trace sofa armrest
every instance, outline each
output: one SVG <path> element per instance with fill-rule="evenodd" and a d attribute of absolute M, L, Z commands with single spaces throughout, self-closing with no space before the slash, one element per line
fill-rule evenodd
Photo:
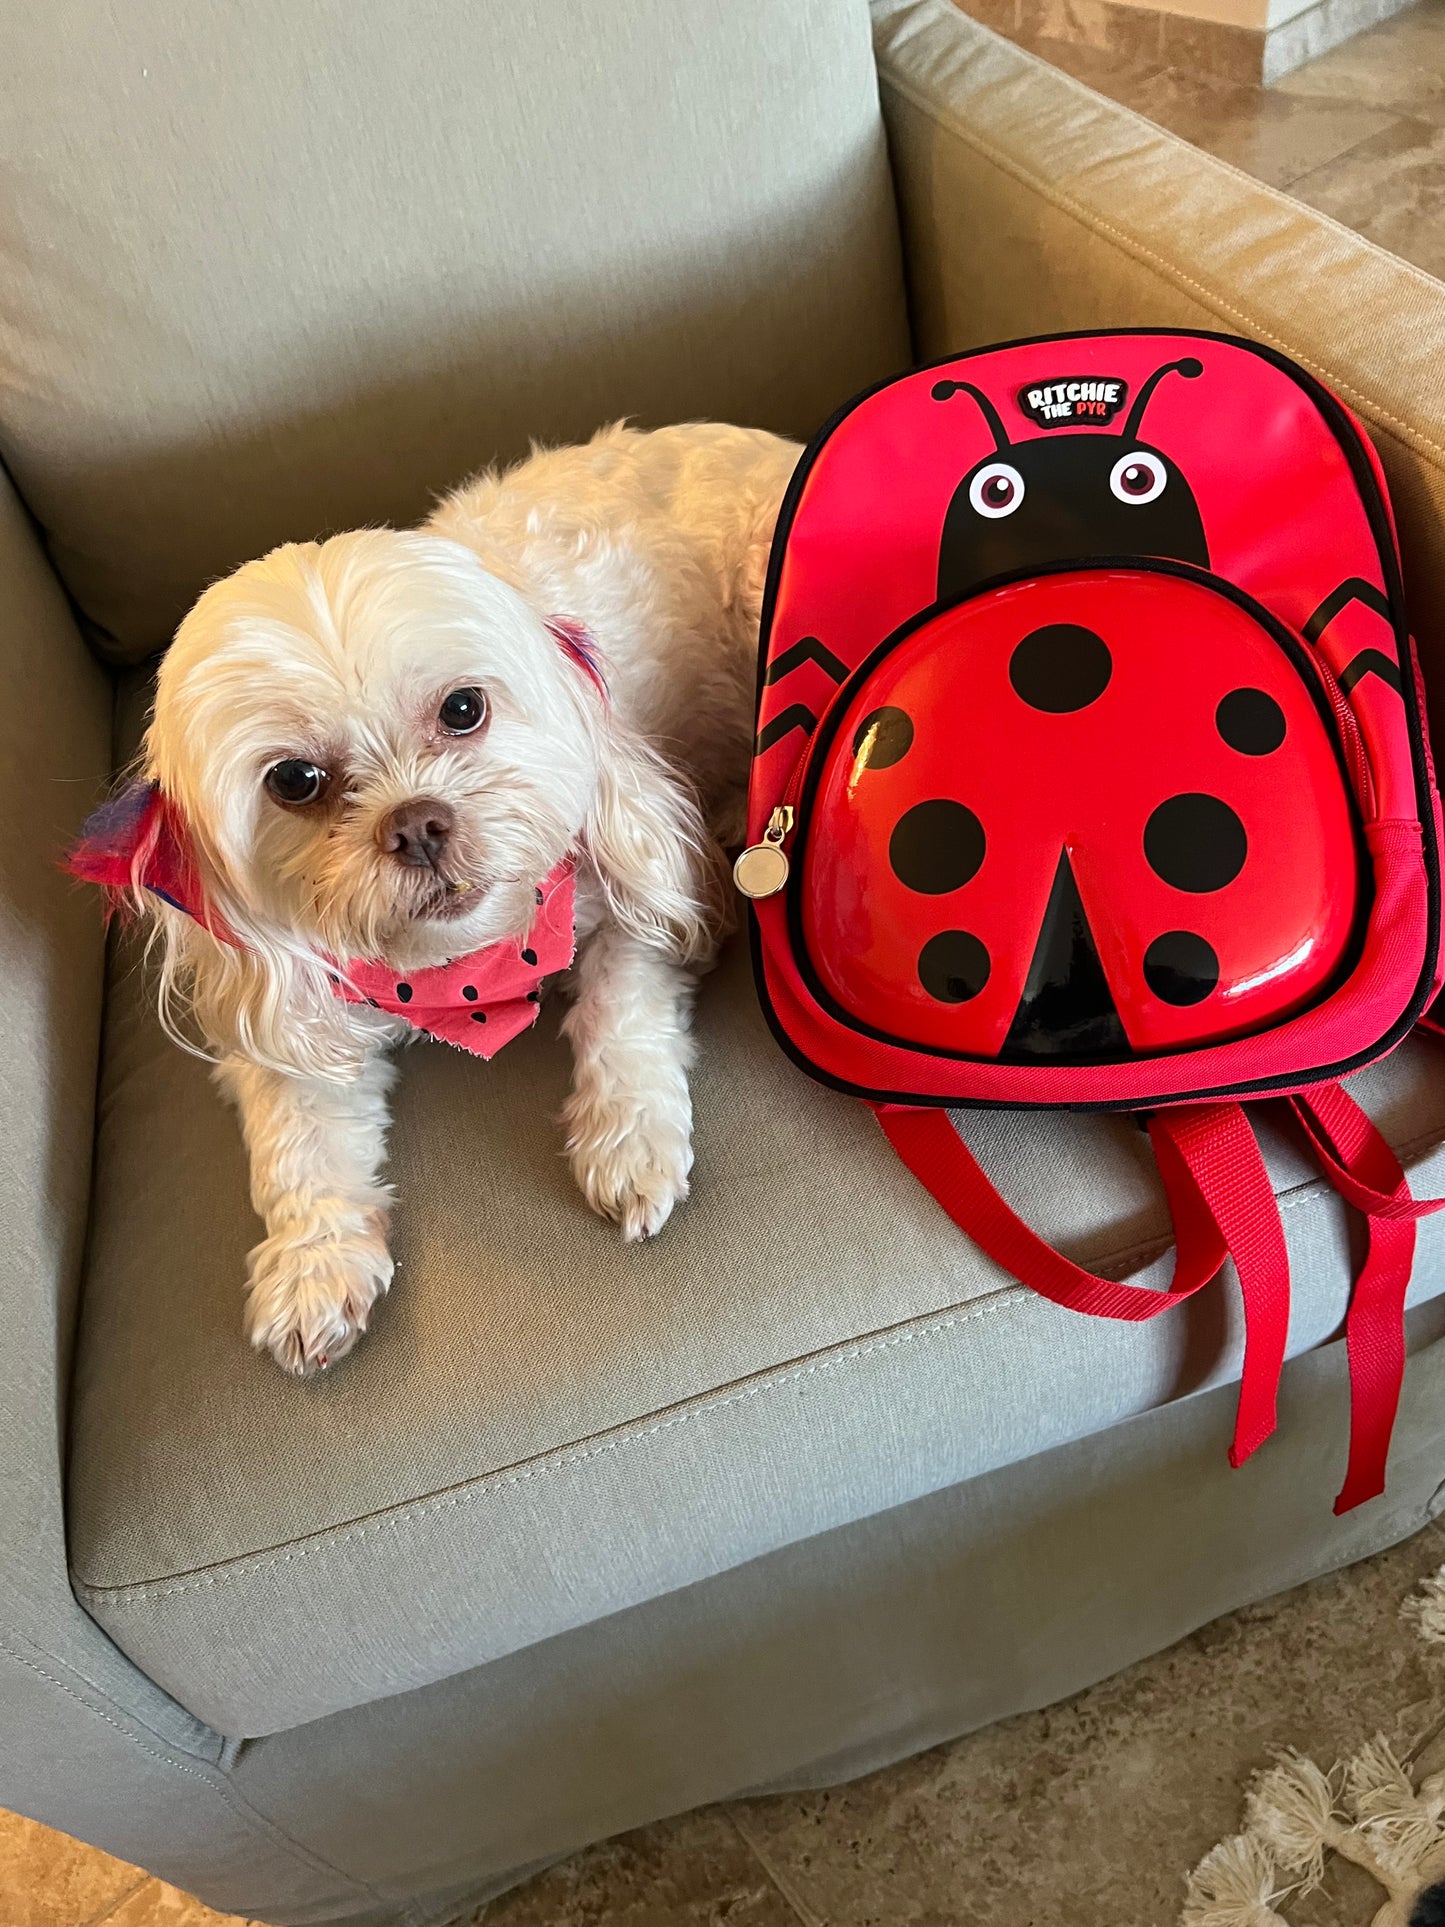
<path fill-rule="evenodd" d="M 1412 619 L 1436 707 L 1438 743 L 1445 720 L 1445 320 L 1445 285 L 1327 218 L 1174 137 L 973 22 L 947 0 L 874 0 L 875 46 L 905 240 L 918 356 L 926 360 L 987 342 L 1076 329 L 1151 326 L 1213 329 L 1253 337 L 1289 354 L 1330 386 L 1365 423 L 1384 462 L 1399 526 Z"/>
<path fill-rule="evenodd" d="M 113 684 L 85 646 L 24 509 L 0 472 L 0 971 L 3 975 L 3 1018 L 0 1022 L 0 1802 L 96 1840 L 107 1835 L 103 1814 L 143 1806 L 133 1770 L 156 1767 L 168 1744 L 213 1754 L 219 1743 L 132 1667 L 75 1602 L 67 1576 L 63 1492 L 69 1358 L 86 1234 L 103 995 L 104 935 L 98 902 L 62 874 L 56 861 L 104 784 L 111 765 Z"/>

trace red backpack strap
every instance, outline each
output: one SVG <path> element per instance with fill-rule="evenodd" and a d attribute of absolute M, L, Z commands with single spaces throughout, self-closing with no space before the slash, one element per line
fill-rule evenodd
<path fill-rule="evenodd" d="M 1277 1200 L 1252 1128 L 1242 1107 L 1234 1102 L 1194 1105 L 1154 1114 L 1150 1128 L 1162 1172 L 1167 1169 L 1160 1142 L 1171 1142 L 1189 1172 L 1235 1263 L 1245 1315 L 1245 1349 L 1231 1463 L 1238 1468 L 1275 1429 L 1278 1387 L 1287 1347 L 1290 1307 L 1289 1257 Z"/>
<path fill-rule="evenodd" d="M 1132 1321 L 1150 1319 L 1178 1305 L 1216 1275 L 1227 1254 L 1233 1257 L 1240 1277 L 1246 1320 L 1246 1351 L 1231 1462 L 1239 1466 L 1274 1429 L 1277 1388 L 1288 1330 L 1289 1296 L 1288 1257 L 1273 1192 L 1249 1124 L 1238 1104 L 1226 1103 L 1155 1113 L 1148 1123 L 1175 1229 L 1176 1257 L 1171 1287 L 1165 1293 L 1101 1277 L 1070 1261 L 1033 1232 L 1003 1199 L 942 1111 L 878 1107 L 879 1120 L 896 1153 L 955 1222 L 1005 1271 L 1059 1306 L 1093 1315 Z"/>
<path fill-rule="evenodd" d="M 1361 1107 L 1336 1083 L 1328 1083 L 1294 1095 L 1288 1100 L 1309 1138 L 1326 1176 L 1342 1197 L 1372 1218 L 1413 1221 L 1445 1208 L 1445 1199 L 1413 1200 L 1408 1183 L 1391 1147 Z"/>
<path fill-rule="evenodd" d="M 1328 1180 L 1342 1197 L 1367 1215 L 1368 1243 L 1366 1259 L 1353 1288 L 1345 1326 L 1351 1389 L 1350 1450 L 1345 1482 L 1334 1504 L 1338 1514 L 1382 1493 L 1389 1449 L 1404 1370 L 1404 1303 L 1413 1264 L 1416 1219 L 1445 1207 L 1445 1199 L 1414 1201 L 1404 1173 L 1391 1147 L 1367 1115 L 1338 1084 L 1325 1084 L 1288 1100 L 1309 1138 Z"/>

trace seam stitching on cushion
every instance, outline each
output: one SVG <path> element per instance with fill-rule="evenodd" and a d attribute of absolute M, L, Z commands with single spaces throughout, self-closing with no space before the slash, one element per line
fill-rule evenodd
<path fill-rule="evenodd" d="M 1307 368 L 1359 407 L 1362 414 L 1397 431 L 1391 438 L 1434 459 L 1432 465 L 1445 464 L 1445 447 L 1418 431 L 1318 361 L 1311 358 L 1262 323 L 1253 311 L 1232 305 L 1224 295 L 1152 250 L 1144 241 L 1090 211 L 1083 204 L 968 131 L 963 122 L 928 101 L 914 87 L 890 71 L 888 83 L 930 121 L 951 134 L 977 154 L 1030 189 L 1091 232 L 1110 239 L 1124 251 L 1146 262 L 1162 277 L 1190 291 L 1221 317 L 1242 324 Z M 1188 149 L 1190 144 L 1114 103 L 1120 113 L 1132 114 L 1169 144 Z M 1223 161 L 1216 164 L 1270 199 L 1271 190 Z M 1317 216 L 1333 227 L 1340 227 L 1327 216 Z M 1092 91 L 1077 83 L 1080 91 L 1092 96 Z M 1340 229 L 1361 241 L 1351 230 Z"/>
<path fill-rule="evenodd" d="M 1322 1174 L 1304 1179 L 1275 1194 L 1277 1206 L 1281 1214 L 1336 1194 Z M 1133 1246 L 1112 1251 L 1096 1261 L 1099 1265 L 1112 1268 L 1150 1253 L 1157 1255 L 1170 1248 L 1173 1239 L 1158 1236 L 1137 1241 Z M 1445 1141 L 1437 1132 L 1429 1132 L 1395 1146 L 1396 1155 L 1406 1160 L 1413 1158 L 1420 1150 L 1438 1148 Z"/>
<path fill-rule="evenodd" d="M 176 1580 L 145 1580 L 110 1586 L 93 1585 L 73 1573 L 73 1584 L 84 1598 L 113 1606 L 210 1590 L 226 1580 L 279 1568 L 477 1502 L 499 1491 L 511 1489 L 579 1466 L 790 1385 L 921 1339 L 929 1339 L 1020 1305 L 1042 1302 L 1026 1287 L 1010 1281 L 968 1305 L 911 1325 L 887 1337 L 859 1342 L 824 1357 L 760 1378 L 757 1382 L 636 1429 L 624 1430 L 592 1447 L 543 1457 L 532 1465 L 480 1476 L 455 1491 L 402 1503 L 377 1516 L 327 1530 L 282 1550 L 274 1549 L 221 1562 L 210 1571 Z M 1312 1178 L 1276 1196 L 1281 1212 L 1298 1208 L 1327 1189 L 1324 1178 Z M 1107 1264 L 1150 1251 L 1168 1249 L 1168 1240 L 1150 1239 L 1096 1261 Z"/>
<path fill-rule="evenodd" d="M 98 1718 L 118 1732 L 149 1757 L 206 1785 L 215 1793 L 220 1791 L 208 1775 L 149 1744 L 133 1731 L 94 1705 L 53 1674 L 17 1653 L 9 1645 L 0 1645 L 0 1650 L 16 1664 L 32 1672 L 60 1691 L 94 1717 Z"/>
<path fill-rule="evenodd" d="M 1002 1286 L 979 1303 L 878 1340 L 852 1346 L 836 1354 L 766 1377 L 759 1382 L 638 1429 L 622 1432 L 594 1447 L 544 1458 L 535 1465 L 480 1477 L 454 1492 L 407 1503 L 377 1517 L 339 1528 L 284 1550 L 225 1562 L 210 1573 L 180 1581 L 143 1581 L 112 1587 L 92 1586 L 77 1578 L 76 1583 L 86 1597 L 116 1603 L 146 1597 L 168 1597 L 213 1587 L 220 1580 L 302 1560 L 338 1545 L 357 1542 L 376 1533 L 466 1505 L 493 1492 L 521 1485 L 602 1457 L 798 1381 L 991 1315 L 1001 1299 L 1023 1302 L 1035 1296 L 1019 1285 Z"/>
<path fill-rule="evenodd" d="M 367 1884 L 316 1855 L 243 1799 L 224 1775 L 217 1776 L 188 1765 L 144 1739 L 46 1669 L 16 1652 L 12 1646 L 0 1641 L 0 1653 L 56 1688 L 87 1712 L 116 1730 L 149 1758 L 199 1782 L 230 1808 L 244 1821 L 258 1825 L 278 1845 L 291 1851 L 314 1871 L 330 1875 L 384 1908 L 394 1904 Z"/>

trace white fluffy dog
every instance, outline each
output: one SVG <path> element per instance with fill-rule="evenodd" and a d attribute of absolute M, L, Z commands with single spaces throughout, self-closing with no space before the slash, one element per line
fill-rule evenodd
<path fill-rule="evenodd" d="M 182 825 L 214 928 L 147 895 L 161 950 L 163 1015 L 188 1007 L 240 1112 L 265 1239 L 250 1253 L 246 1332 L 291 1373 L 308 1373 L 347 1353 L 391 1279 L 383 1166 L 392 1073 L 387 1051 L 410 1031 L 402 1017 L 336 994 L 336 961 L 372 959 L 412 974 L 501 941 L 524 941 L 546 878 L 575 863 L 577 954 L 565 1024 L 576 1066 L 563 1124 L 573 1169 L 586 1200 L 634 1239 L 656 1232 L 686 1193 L 692 1157 L 688 1030 L 692 988 L 719 935 L 718 844 L 738 836 L 748 763 L 760 605 L 772 530 L 798 448 L 764 432 L 693 424 L 643 434 L 619 427 L 464 486 L 417 532 L 367 531 L 279 549 L 208 589 L 182 624 L 161 669 L 143 769 Z M 586 632 L 581 651 L 563 648 L 551 620 Z"/>

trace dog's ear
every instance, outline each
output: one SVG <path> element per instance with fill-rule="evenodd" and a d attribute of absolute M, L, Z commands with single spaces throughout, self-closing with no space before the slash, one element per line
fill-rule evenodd
<path fill-rule="evenodd" d="M 595 798 L 583 835 L 615 918 L 637 938 L 686 962 L 704 962 L 712 953 L 719 921 L 720 859 L 692 794 L 677 773 L 641 736 L 609 716 L 603 733 Z"/>

